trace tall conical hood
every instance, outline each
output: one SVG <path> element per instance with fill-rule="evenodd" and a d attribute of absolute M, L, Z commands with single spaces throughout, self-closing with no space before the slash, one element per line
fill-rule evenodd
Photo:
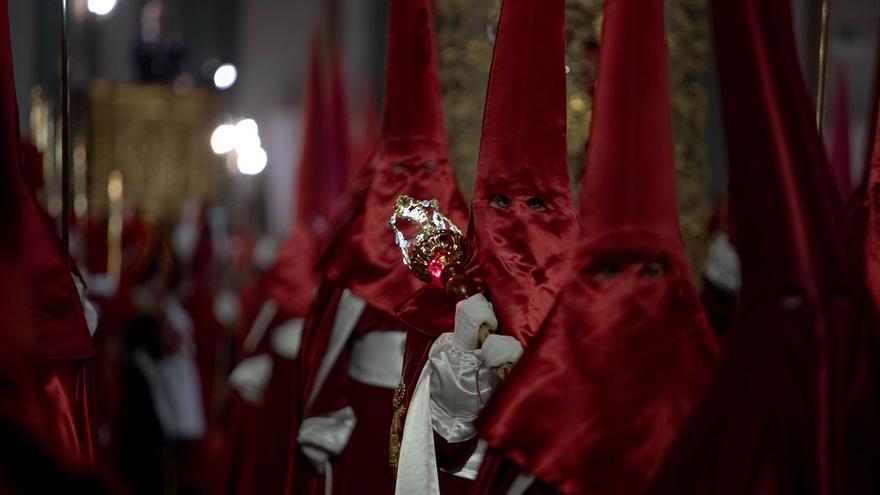
<path fill-rule="evenodd" d="M 633 244 L 633 238 L 646 241 L 651 249 L 662 247 L 683 258 L 676 207 L 674 171 L 674 147 L 670 105 L 666 47 L 664 33 L 663 2 L 640 2 L 636 9 L 619 2 L 607 2 L 605 20 L 611 19 L 616 23 L 612 26 L 604 25 L 599 62 L 594 111 L 581 194 L 581 233 L 586 244 L 604 244 L 596 249 L 639 248 Z"/>
<path fill-rule="evenodd" d="M 342 163 L 340 168 L 334 159 L 333 115 L 328 107 L 329 101 L 324 91 L 326 86 L 323 74 L 319 37 L 316 33 L 312 39 L 305 99 L 305 116 L 303 122 L 302 152 L 299 163 L 295 191 L 295 215 L 291 233 L 280 248 L 276 262 L 267 275 L 267 295 L 277 302 L 288 317 L 302 316 L 306 313 L 317 283 L 316 264 L 321 244 L 329 233 L 329 226 L 334 202 L 340 200 L 337 182 L 344 181 L 346 172 Z"/>
<path fill-rule="evenodd" d="M 318 35 L 314 34 L 311 42 L 307 85 L 305 97 L 305 116 L 303 120 L 303 128 L 302 149 L 299 164 L 295 192 L 295 208 L 294 225 L 306 225 L 310 228 L 326 230 L 326 225 L 328 214 L 329 196 L 333 177 L 326 177 L 327 168 L 330 164 L 331 156 L 329 152 L 330 134 L 329 116 L 321 56 L 321 47 Z"/>
<path fill-rule="evenodd" d="M 746 2 L 716 2 L 717 46 L 730 171 L 730 200 L 737 227 L 737 246 L 742 262 L 743 296 L 757 291 L 781 293 L 792 290 L 808 292 L 814 299 L 822 292 L 852 280 L 851 255 L 842 219 L 843 209 L 826 164 L 823 147 L 815 128 L 812 105 L 803 84 L 793 41 L 788 0 L 750 0 Z"/>
<path fill-rule="evenodd" d="M 328 121 L 329 133 L 329 152 L 331 156 L 328 173 L 328 177 L 332 204 L 334 210 L 340 205 L 346 191 L 347 181 L 352 169 L 351 162 L 350 122 L 345 80 L 342 59 L 338 53 L 333 53 L 331 58 L 330 77 L 330 92 L 328 101 L 329 115 Z"/>
<path fill-rule="evenodd" d="M 94 353 L 79 296 L 71 275 L 66 254 L 56 236 L 50 219 L 41 209 L 22 177 L 20 143 L 7 5 L 4 1 L 0 7 L 0 96 L 0 166 L 6 168 L 3 177 L 12 181 L 8 187 L 14 196 L 4 199 L 4 206 L 11 200 L 14 204 L 14 210 L 18 212 L 19 242 L 25 249 L 21 252 L 22 260 L 30 291 L 27 298 L 27 312 L 32 317 L 31 326 L 36 330 L 38 347 L 44 356 L 55 359 L 83 359 L 91 357 Z"/>
<path fill-rule="evenodd" d="M 875 326 L 851 240 L 847 236 L 843 207 L 834 185 L 815 124 L 813 106 L 802 81 L 788 0 L 716 0 L 713 5 L 713 21 L 728 157 L 730 200 L 742 270 L 742 289 L 725 344 L 724 357 L 708 396 L 679 436 L 650 493 L 663 494 L 815 493 L 877 493 L 875 467 L 878 449 L 876 415 L 868 404 L 878 396 L 865 388 L 877 384 Z M 858 484 L 873 479 L 873 488 Z"/>
<path fill-rule="evenodd" d="M 703 397 L 717 356 L 717 345 L 701 310 L 678 234 L 673 181 L 673 148 L 664 29 L 664 0 L 605 0 L 596 95 L 584 188 L 581 242 L 567 268 L 571 275 L 535 338 L 480 417 L 480 434 L 491 447 L 561 493 L 642 493 L 690 412 Z M 542 411 L 553 411 L 559 421 L 549 422 Z"/>
<path fill-rule="evenodd" d="M 835 185 L 844 201 L 850 198 L 852 190 L 850 144 L 849 98 L 848 94 L 846 72 L 841 69 L 838 73 L 837 85 L 835 93 L 831 130 L 831 144 L 829 164 Z"/>
<path fill-rule="evenodd" d="M 424 0 L 391 0 L 386 68 L 386 75 L 382 133 L 386 157 L 391 160 L 404 160 L 414 155 L 426 160 L 447 159 L 447 142 L 441 102 L 441 90 L 439 82 L 432 2 Z"/>
<path fill-rule="evenodd" d="M 376 101 L 372 83 L 368 81 L 364 86 L 360 116 L 361 126 L 361 133 L 352 157 L 349 168 L 352 176 L 363 164 L 370 159 L 375 148 L 380 138 L 381 132 L 381 113 Z"/>
<path fill-rule="evenodd" d="M 391 314 L 399 304 L 422 285 L 402 263 L 392 235 L 387 226 L 396 198 L 401 195 L 424 199 L 437 198 L 442 211 L 463 229 L 466 222 L 466 209 L 448 163 L 446 136 L 442 115 L 431 0 L 391 0 L 382 136 L 371 161 L 360 168 L 356 182 L 351 189 L 347 210 L 340 219 L 338 229 L 322 259 L 321 267 L 329 279 L 348 288 L 372 305 Z"/>
<path fill-rule="evenodd" d="M 480 266 L 504 332 L 527 342 L 549 310 L 563 281 L 566 261 L 577 230 L 577 222 L 573 208 L 567 162 L 564 0 L 505 0 L 502 5 L 485 107 L 481 146 L 472 206 L 471 236 L 478 250 Z"/>

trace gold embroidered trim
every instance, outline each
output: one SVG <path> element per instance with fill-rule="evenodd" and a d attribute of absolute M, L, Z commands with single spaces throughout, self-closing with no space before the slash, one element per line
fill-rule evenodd
<path fill-rule="evenodd" d="M 389 461 L 392 468 L 396 472 L 399 462 L 403 422 L 403 419 L 406 412 L 406 406 L 404 402 L 405 394 L 405 385 L 402 380 L 396 388 L 394 393 L 393 400 L 394 413 L 392 418 L 390 432 Z"/>

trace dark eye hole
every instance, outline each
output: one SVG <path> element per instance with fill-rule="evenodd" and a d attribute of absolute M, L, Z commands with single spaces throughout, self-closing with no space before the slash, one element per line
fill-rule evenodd
<path fill-rule="evenodd" d="M 639 276 L 645 278 L 659 278 L 665 276 L 665 269 L 662 263 L 658 261 L 652 261 L 644 265 L 640 271 Z"/>
<path fill-rule="evenodd" d="M 798 287 L 791 287 L 785 290 L 784 290 L 780 301 L 782 309 L 789 311 L 793 311 L 802 307 L 805 303 L 805 298 L 803 293 Z"/>
<path fill-rule="evenodd" d="M 501 195 L 496 195 L 491 199 L 490 204 L 493 208 L 501 209 L 505 209 L 509 207 L 510 203 L 509 197 Z"/>
<path fill-rule="evenodd" d="M 593 273 L 596 279 L 603 281 L 609 280 L 614 278 L 620 275 L 623 271 L 623 266 L 616 264 L 604 264 L 604 265 L 597 267 Z"/>
<path fill-rule="evenodd" d="M 401 162 L 396 162 L 391 165 L 391 170 L 397 173 L 403 173 L 405 172 L 407 168 L 405 164 Z"/>
<path fill-rule="evenodd" d="M 543 199 L 535 197 L 526 199 L 526 203 L 529 208 L 535 211 L 545 211 L 547 207 L 545 202 Z"/>
<path fill-rule="evenodd" d="M 436 169 L 436 163 L 432 161 L 429 161 L 422 164 L 422 167 L 427 170 L 432 170 Z"/>

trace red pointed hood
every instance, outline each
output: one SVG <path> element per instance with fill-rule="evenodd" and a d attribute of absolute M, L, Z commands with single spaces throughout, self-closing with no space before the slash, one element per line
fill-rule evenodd
<path fill-rule="evenodd" d="M 676 257 L 678 262 L 685 263 L 685 256 L 680 237 L 675 193 L 674 152 L 668 80 L 667 57 L 662 16 L 655 11 L 663 5 L 652 0 L 634 10 L 618 2 L 609 2 L 605 13 L 620 24 L 604 24 L 593 118 L 581 194 L 581 243 L 590 247 L 592 252 L 632 250 L 665 251 Z"/>
<path fill-rule="evenodd" d="M 847 86 L 846 72 L 841 69 L 838 73 L 837 86 L 835 94 L 834 105 L 832 117 L 830 161 L 830 166 L 834 182 L 841 197 L 846 200 L 850 197 L 852 190 L 850 146 L 849 107 L 849 100 Z"/>
<path fill-rule="evenodd" d="M 44 393 L 33 365 L 38 352 L 28 312 L 27 291 L 21 291 L 29 283 L 21 234 L 23 218 L 18 215 L 20 199 L 20 174 L 17 167 L 19 151 L 17 112 L 14 87 L 7 0 L 0 0 L 0 271 L 3 275 L 0 279 L 0 380 L 4 384 L 0 409 L 0 418 L 18 428 L 27 429 L 27 433 L 48 439 L 50 432 L 45 412 L 47 406 L 42 399 Z"/>
<path fill-rule="evenodd" d="M 347 181 L 351 167 L 351 151 L 348 102 L 346 95 L 346 87 L 342 61 L 338 53 L 334 53 L 331 59 L 330 86 L 330 92 L 328 101 L 329 113 L 328 123 L 330 163 L 329 169 L 325 174 L 325 180 L 329 180 L 331 198 L 333 198 L 331 215 L 336 212 L 341 205 L 346 191 Z"/>
<path fill-rule="evenodd" d="M 581 240 L 568 271 L 572 274 L 537 336 L 480 418 L 480 433 L 494 449 L 561 493 L 641 493 L 694 406 L 703 398 L 718 348 L 700 307 L 679 237 L 675 206 L 673 145 L 665 42 L 663 0 L 606 0 L 588 163 L 582 191 Z M 545 411 L 554 411 L 555 420 L 548 423 Z"/>
<path fill-rule="evenodd" d="M 725 345 L 725 354 L 710 393 L 672 449 L 651 493 L 868 493 L 877 491 L 872 458 L 877 458 L 876 411 L 866 404 L 865 386 L 876 385 L 876 363 L 865 357 L 878 349 L 865 324 L 873 317 L 845 224 L 843 206 L 835 188 L 815 124 L 814 109 L 801 78 L 789 0 L 717 1 L 713 5 L 713 21 L 729 168 L 730 209 L 736 225 L 736 245 L 742 265 L 742 290 Z M 873 478 L 874 489 L 857 484 Z"/>
<path fill-rule="evenodd" d="M 437 198 L 443 212 L 463 228 L 466 220 L 466 208 L 458 190 L 448 162 L 446 136 L 442 115 L 432 8 L 430 0 L 391 0 L 382 136 L 371 162 L 360 169 L 357 182 L 352 188 L 347 209 L 341 220 L 339 228 L 325 254 L 321 265 L 328 278 L 348 288 L 372 305 L 390 313 L 422 285 L 402 263 L 392 235 L 387 226 L 396 198 L 403 194 L 418 198 Z"/>
<path fill-rule="evenodd" d="M 843 209 L 827 167 L 823 147 L 815 128 L 812 105 L 803 84 L 794 49 L 789 8 L 787 0 L 745 1 L 715 6 L 718 31 L 718 47 L 730 169 L 731 210 L 737 223 L 737 247 L 742 261 L 743 295 L 771 292 L 804 291 L 817 300 L 823 291 L 848 284 L 853 274 L 848 239 L 842 221 Z M 728 15 L 738 20 L 729 24 L 724 20 Z"/>
<path fill-rule="evenodd" d="M 370 158 L 380 138 L 381 133 L 380 126 L 381 116 L 376 102 L 372 83 L 368 82 L 365 85 L 361 112 L 362 130 L 355 155 L 350 163 L 350 175 L 353 175 L 360 166 Z"/>
<path fill-rule="evenodd" d="M 335 119 L 341 112 L 333 112 L 326 94 L 319 38 L 317 34 L 312 37 L 305 101 L 305 115 L 303 124 L 302 151 L 298 168 L 295 192 L 295 215 L 291 233 L 279 250 L 276 262 L 267 275 L 267 296 L 278 302 L 287 317 L 303 316 L 306 312 L 314 293 L 318 277 L 315 266 L 322 237 L 327 235 L 334 201 L 340 199 L 339 183 L 345 180 L 344 170 L 339 170 L 342 157 L 339 149 L 334 149 L 334 138 L 338 137 Z"/>
<path fill-rule="evenodd" d="M 92 356 L 94 352 L 77 290 L 73 281 L 66 254 L 55 235 L 51 221 L 41 209 L 22 178 L 19 145 L 18 114 L 15 97 L 12 54 L 9 29 L 7 5 L 3 2 L 0 18 L 0 102 L 2 106 L 0 136 L 2 142 L 0 166 L 10 168 L 5 175 L 11 178 L 21 230 L 21 245 L 27 247 L 23 252 L 30 292 L 28 303 L 28 312 L 32 317 L 32 325 L 38 336 L 38 345 L 46 357 L 58 359 L 84 359 Z"/>
<path fill-rule="evenodd" d="M 480 267 L 504 332 L 527 343 L 549 310 L 565 275 L 565 263 L 577 231 L 577 222 L 572 203 L 567 161 L 564 0 L 507 0 L 502 5 L 486 101 L 481 144 L 472 208 L 471 236 L 477 248 Z"/>
<path fill-rule="evenodd" d="M 321 59 L 321 48 L 318 36 L 314 35 L 312 41 L 309 60 L 308 79 L 305 98 L 305 115 L 303 123 L 302 149 L 299 163 L 296 184 L 294 226 L 303 225 L 310 229 L 318 231 L 326 230 L 328 199 L 327 195 L 331 192 L 332 177 L 326 177 L 325 173 L 333 170 L 329 150 L 331 141 L 327 95 L 325 91 L 326 84 L 324 80 Z"/>

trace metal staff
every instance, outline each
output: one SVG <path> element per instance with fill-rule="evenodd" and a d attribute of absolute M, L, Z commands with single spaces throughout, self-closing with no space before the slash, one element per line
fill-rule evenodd
<path fill-rule="evenodd" d="M 70 189 L 71 175 L 70 130 L 69 62 L 69 37 L 68 14 L 68 0 L 61 0 L 60 6 L 61 24 L 61 93 L 60 97 L 61 117 L 61 178 L 62 184 L 61 237 L 65 252 L 69 251 L 69 212 L 71 201 L 71 193 Z"/>
<path fill-rule="evenodd" d="M 389 225 L 395 236 L 395 242 L 401 250 L 404 263 L 418 279 L 444 287 L 449 300 L 457 302 L 483 290 L 465 271 L 473 260 L 473 249 L 458 227 L 448 218 L 440 212 L 437 200 L 417 200 L 405 195 L 397 197 Z M 478 340 L 481 346 L 488 336 L 497 331 L 491 325 L 484 323 L 478 329 Z M 511 369 L 513 363 L 505 363 L 494 369 L 496 375 L 503 379 Z M 409 224 L 418 230 L 409 239 L 397 224 L 400 222 Z"/>
<path fill-rule="evenodd" d="M 818 75 L 816 113 L 816 121 L 817 129 L 820 135 L 822 135 L 825 106 L 826 76 L 827 72 L 828 54 L 830 15 L 831 0 L 821 0 L 820 23 L 820 35 L 818 51 Z"/>

